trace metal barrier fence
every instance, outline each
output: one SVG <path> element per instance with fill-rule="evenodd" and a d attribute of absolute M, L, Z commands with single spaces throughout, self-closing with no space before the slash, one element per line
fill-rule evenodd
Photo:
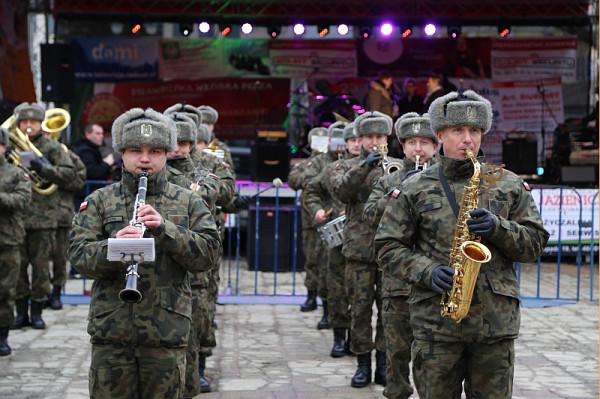
<path fill-rule="evenodd" d="M 261 190 L 271 186 L 267 183 L 256 183 L 244 181 L 237 183 L 238 194 L 256 196 L 249 210 L 227 216 L 223 231 L 224 255 L 220 267 L 222 284 L 220 303 L 299 303 L 304 300 L 305 290 L 302 286 L 304 279 L 301 243 L 301 226 L 299 193 L 284 186 L 271 189 L 257 196 Z M 596 269 L 598 234 L 595 221 L 598 191 L 577 189 L 565 186 L 535 186 L 532 192 L 545 225 L 551 236 L 545 255 L 532 264 L 514 263 L 523 298 L 544 301 L 573 302 L 581 300 L 582 278 L 589 279 L 589 300 L 595 300 L 597 296 Z M 105 185 L 109 182 L 87 181 L 86 188 Z M 87 286 L 84 279 L 83 286 L 84 293 Z M 584 263 L 589 263 L 589 267 L 584 269 Z"/>

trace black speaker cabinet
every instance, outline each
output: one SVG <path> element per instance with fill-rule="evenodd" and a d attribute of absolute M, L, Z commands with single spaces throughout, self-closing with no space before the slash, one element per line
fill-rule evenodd
<path fill-rule="evenodd" d="M 524 138 L 508 138 L 503 141 L 503 162 L 506 168 L 507 169 L 517 174 L 536 174 L 537 170 L 537 142 L 528 140 Z"/>
<path fill-rule="evenodd" d="M 275 235 L 275 207 L 271 204 L 261 204 L 259 215 L 258 270 L 270 272 L 274 271 Z M 294 247 L 294 214 L 292 204 L 281 205 L 279 217 L 277 268 L 278 272 L 289 272 L 293 270 Z M 247 234 L 247 257 L 249 270 L 255 270 L 256 260 L 256 209 L 252 206 L 249 210 L 249 216 Z M 298 211 L 297 230 L 297 238 L 296 271 L 299 272 L 303 270 L 303 258 L 302 247 L 300 211 Z"/>
<path fill-rule="evenodd" d="M 74 75 L 72 63 L 71 46 L 68 44 L 41 44 L 42 78 L 42 100 L 48 102 L 67 103 L 71 101 L 73 95 L 74 79 Z"/>
<path fill-rule="evenodd" d="M 269 182 L 277 177 L 285 181 L 289 173 L 290 155 L 290 149 L 288 143 L 279 140 L 273 141 L 257 139 L 254 144 L 252 151 L 253 168 L 252 169 L 252 181 Z"/>

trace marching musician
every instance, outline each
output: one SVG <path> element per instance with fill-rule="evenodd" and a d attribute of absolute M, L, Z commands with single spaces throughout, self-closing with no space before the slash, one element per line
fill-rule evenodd
<path fill-rule="evenodd" d="M 409 284 L 402 280 L 394 278 L 387 268 L 395 265 L 378 264 L 382 274 L 382 320 L 386 344 L 387 366 L 387 384 L 383 392 L 386 397 L 392 399 L 401 399 L 409 397 L 412 393 L 412 389 L 409 378 L 409 367 L 411 351 L 412 335 L 409 320 L 408 304 Z M 374 226 L 378 226 L 381 217 L 390 198 L 397 195 L 401 182 L 412 173 L 417 173 L 422 169 L 436 161 L 435 155 L 438 147 L 438 139 L 431 129 L 429 118 L 427 114 L 421 115 L 411 112 L 403 115 L 396 121 L 395 126 L 396 135 L 405 155 L 397 171 L 379 179 L 364 207 L 363 218 Z"/>
<path fill-rule="evenodd" d="M 233 160 L 231 155 L 231 151 L 227 145 L 216 137 L 214 130 L 214 127 L 218 120 L 219 116 L 218 111 L 214 108 L 208 105 L 202 105 L 197 108 L 202 116 L 202 123 L 206 125 L 209 131 L 210 137 L 209 146 L 212 148 L 222 150 L 224 154 L 224 162 L 229 166 L 233 168 Z"/>
<path fill-rule="evenodd" d="M 30 326 L 35 329 L 45 329 L 45 323 L 42 317 L 42 309 L 51 291 L 51 287 L 48 270 L 54 244 L 54 237 L 58 224 L 58 206 L 59 198 L 58 193 L 45 190 L 46 186 L 38 188 L 44 193 L 36 192 L 34 183 L 32 195 L 32 203 L 25 217 L 26 238 L 21 247 L 21 261 L 18 284 L 16 306 L 17 313 L 12 329 L 20 329 L 26 326 Z M 28 139 L 41 153 L 42 157 L 31 160 L 29 170 L 50 183 L 61 185 L 66 185 L 76 179 L 76 171 L 70 158 L 58 142 L 42 135 L 41 125 L 45 118 L 45 110 L 40 105 L 32 103 L 23 103 L 15 108 L 14 113 L 16 120 L 16 126 L 26 135 Z M 30 263 L 32 268 L 31 279 L 31 286 L 29 281 L 28 268 Z M 28 314 L 30 299 L 31 301 L 31 320 Z"/>
<path fill-rule="evenodd" d="M 177 144 L 177 130 L 172 120 L 151 109 L 133 108 L 116 119 L 112 126 L 113 148 L 121 153 L 124 167 L 121 181 L 95 191 L 86 198 L 74 219 L 69 252 L 71 263 L 86 277 L 95 279 L 89 314 L 88 332 L 91 336 L 92 356 L 89 377 L 90 398 L 181 398 L 184 394 L 186 348 L 190 331 L 192 297 L 188 273 L 210 269 L 214 263 L 220 248 L 220 239 L 210 212 L 197 194 L 168 182 L 166 176 L 167 151 L 175 151 Z M 124 286 L 126 267 L 124 263 L 107 261 L 107 238 L 139 238 L 141 230 L 128 223 L 134 210 L 140 175 L 143 171 L 148 174 L 146 204 L 139 208 L 137 221 L 145 225 L 147 237 L 154 237 L 156 254 L 154 263 L 141 263 L 138 268 L 139 278 L 138 286 L 142 296 L 141 302 L 133 304 L 120 302 L 119 293 Z"/>
<path fill-rule="evenodd" d="M 10 355 L 12 351 L 7 341 L 10 327 L 14 320 L 14 304 L 16 293 L 16 287 L 19 274 L 20 258 L 20 247 L 25 239 L 24 211 L 29 206 L 31 199 L 31 183 L 28 175 L 17 167 L 7 162 L 6 157 L 7 150 L 10 146 L 10 134 L 8 130 L 0 127 L 0 268 L 1 272 L 0 277 L 0 356 Z"/>
<path fill-rule="evenodd" d="M 363 113 L 354 121 L 356 133 L 360 136 L 362 149 L 359 156 L 340 162 L 332 180 L 333 194 L 346 204 L 346 224 L 344 228 L 344 238 L 342 252 L 347 261 L 346 268 L 352 293 L 350 300 L 351 314 L 351 351 L 357 355 L 357 368 L 350 385 L 356 388 L 366 387 L 372 381 L 372 350 L 376 349 L 376 367 L 374 375 L 375 383 L 386 386 L 386 363 L 385 344 L 381 320 L 381 275 L 375 262 L 375 254 L 372 244 L 375 228 L 361 218 L 364 206 L 374 185 L 384 172 L 384 162 L 400 162 L 383 154 L 381 146 L 387 144 L 387 137 L 392 134 L 393 122 L 389 116 L 376 111 Z M 375 342 L 373 339 L 372 318 L 374 301 L 378 309 Z"/>
<path fill-rule="evenodd" d="M 519 287 L 513 261 L 532 262 L 541 254 L 548 236 L 528 187 L 518 176 L 504 169 L 483 163 L 483 155 L 480 151 L 482 136 L 489 131 L 492 123 L 492 108 L 488 100 L 469 90 L 462 93 L 452 92 L 435 100 L 428 109 L 432 128 L 442 143 L 438 163 L 406 179 L 397 194 L 390 199 L 381 220 L 375 239 L 380 264 L 386 265 L 393 278 L 408 281 L 411 285 L 409 304 L 410 322 L 414 336 L 412 347 L 413 375 L 419 398 L 460 398 L 463 386 L 467 397 L 511 398 L 514 367 L 514 341 L 520 332 Z M 459 242 L 472 233 L 479 236 L 491 253 L 491 261 L 482 265 L 478 275 L 469 312 L 460 323 L 449 317 L 441 317 L 441 294 L 449 292 L 454 284 L 454 267 L 448 266 L 453 237 Z M 465 192 L 470 193 L 464 203 L 479 204 L 463 216 L 458 212 Z M 474 178 L 476 161 L 481 162 L 482 170 L 480 183 Z M 469 232 L 455 235 L 456 225 L 466 225 Z M 468 159 L 466 151 L 470 151 L 479 158 Z"/>

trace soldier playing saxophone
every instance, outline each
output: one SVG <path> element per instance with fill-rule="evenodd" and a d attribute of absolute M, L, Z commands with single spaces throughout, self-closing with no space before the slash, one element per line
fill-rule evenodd
<path fill-rule="evenodd" d="M 518 335 L 520 322 L 519 303 L 519 288 L 513 262 L 531 262 L 541 254 L 548 236 L 528 187 L 517 175 L 502 169 L 489 179 L 482 179 L 478 191 L 478 207 L 470 212 L 466 224 L 470 233 L 479 236 L 491 252 L 492 260 L 482 266 L 477 278 L 470 311 L 458 326 L 453 319 L 440 316 L 440 295 L 452 287 L 454 269 L 448 266 L 449 256 L 464 187 L 470 182 L 474 172 L 474 163 L 466 157 L 468 151 L 479 155 L 483 176 L 491 170 L 484 162 L 480 148 L 482 136 L 490 130 L 492 121 L 491 103 L 471 90 L 461 94 L 453 92 L 435 100 L 429 109 L 432 128 L 442 143 L 438 163 L 404 181 L 397 197 L 390 199 L 374 239 L 379 262 L 390 266 L 393 276 L 411 283 L 409 304 L 410 322 L 414 336 L 412 347 L 413 375 L 419 398 L 460 398 L 464 386 L 467 397 L 511 398 L 514 369 L 514 341 Z"/>

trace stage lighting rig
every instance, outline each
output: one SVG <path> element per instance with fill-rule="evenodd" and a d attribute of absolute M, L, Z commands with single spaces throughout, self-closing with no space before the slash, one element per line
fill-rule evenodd
<path fill-rule="evenodd" d="M 221 36 L 224 37 L 228 36 L 231 32 L 232 29 L 230 24 L 226 24 L 219 24 L 219 28 Z"/>
<path fill-rule="evenodd" d="M 273 39 L 277 38 L 281 33 L 281 28 L 280 26 L 272 25 L 273 26 L 269 26 L 267 30 L 270 37 Z"/>
<path fill-rule="evenodd" d="M 367 39 L 371 36 L 371 28 L 369 27 L 361 27 L 359 31 L 360 38 Z"/>
<path fill-rule="evenodd" d="M 402 28 L 401 33 L 402 38 L 407 38 L 411 36 L 413 32 L 413 28 L 409 26 Z"/>
<path fill-rule="evenodd" d="M 190 35 L 192 32 L 193 28 L 192 24 L 188 23 L 181 23 L 179 26 L 179 30 L 181 34 L 181 35 L 186 37 Z"/>
<path fill-rule="evenodd" d="M 498 32 L 499 36 L 503 38 L 508 37 L 511 33 L 511 27 L 508 25 L 503 24 L 498 26 Z"/>
<path fill-rule="evenodd" d="M 349 29 L 348 25 L 344 24 L 340 24 L 337 28 L 337 31 L 339 35 L 344 36 L 348 34 L 349 33 Z"/>
<path fill-rule="evenodd" d="M 329 25 L 319 25 L 317 26 L 317 30 L 318 32 L 320 37 L 324 37 L 328 35 L 330 31 L 330 29 Z"/>
<path fill-rule="evenodd" d="M 448 37 L 455 39 L 459 37 L 461 33 L 461 28 L 460 26 L 452 25 L 450 27 L 449 25 L 447 29 Z"/>

